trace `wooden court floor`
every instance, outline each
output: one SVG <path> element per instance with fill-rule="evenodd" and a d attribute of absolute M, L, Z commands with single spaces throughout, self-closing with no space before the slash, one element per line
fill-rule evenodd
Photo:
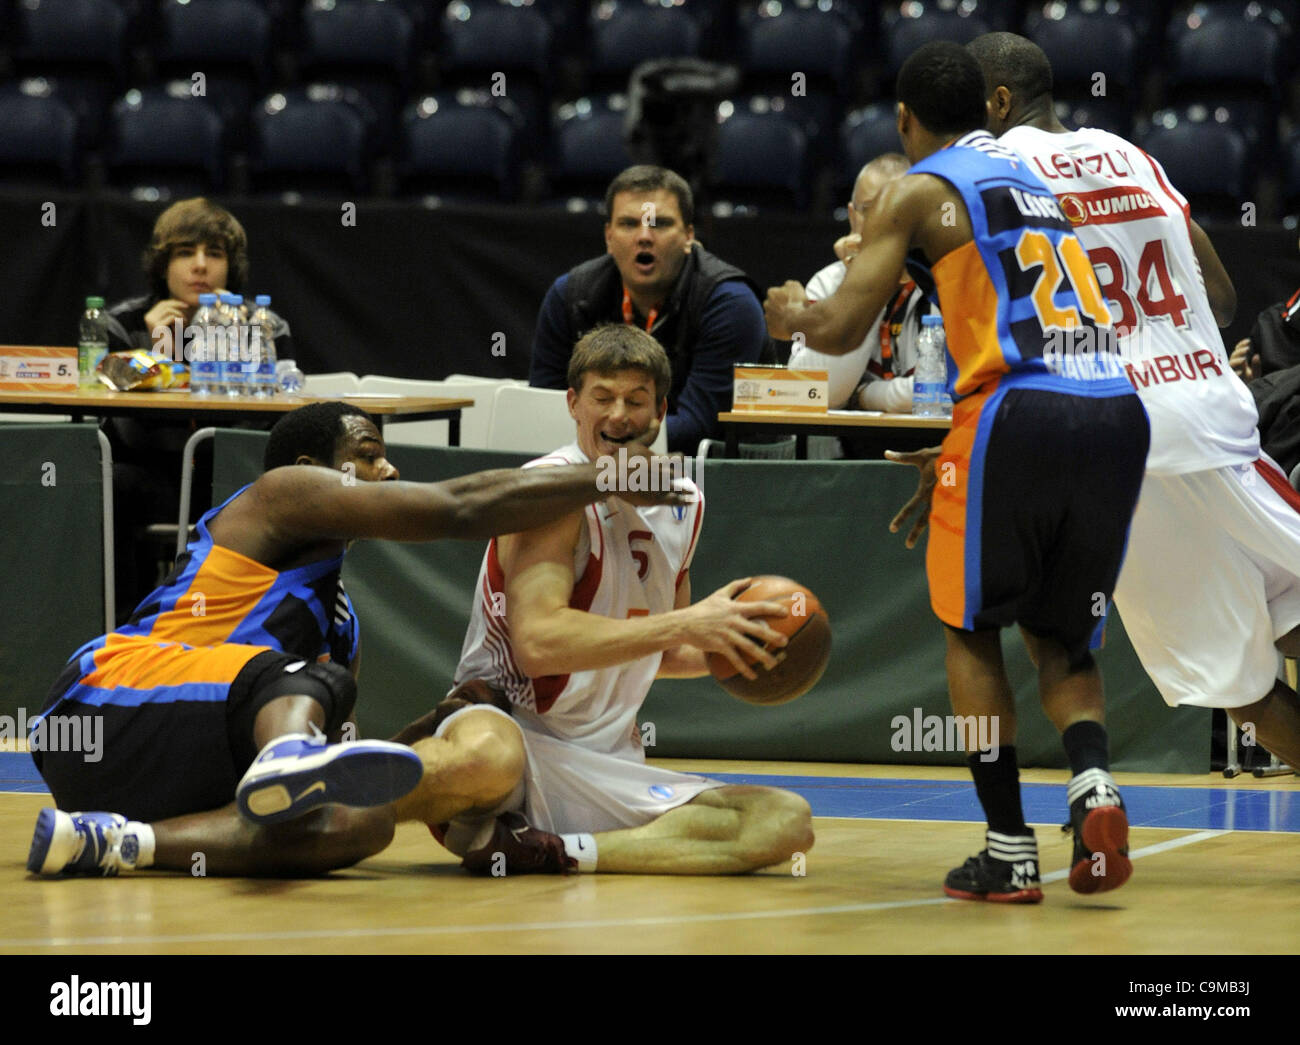
<path fill-rule="evenodd" d="M 420 826 L 405 825 L 389 850 L 351 870 L 316 880 L 232 880 L 150 872 L 114 879 L 36 879 L 23 868 L 35 817 L 48 795 L 0 793 L 0 954 L 1085 954 L 1296 953 L 1300 946 L 1300 833 L 1133 828 L 1134 876 L 1123 889 L 1091 899 L 1074 895 L 1063 880 L 1071 843 L 1055 823 L 1036 824 L 1046 895 L 1042 905 L 1009 907 L 947 900 L 939 889 L 943 874 L 982 846 L 982 829 L 972 823 L 820 817 L 802 876 L 787 865 L 739 878 L 667 878 L 640 876 L 469 878 Z M 662 764 L 704 771 L 964 781 L 964 771 L 952 769 L 691 761 Z M 1268 779 L 1120 774 L 1120 784 L 1277 790 L 1288 803 L 1300 788 L 1296 776 Z M 1064 783 L 1064 772 L 1027 771 L 1025 782 Z"/>

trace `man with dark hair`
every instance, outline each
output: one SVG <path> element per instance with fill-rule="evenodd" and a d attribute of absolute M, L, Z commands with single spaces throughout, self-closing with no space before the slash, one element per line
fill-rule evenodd
<path fill-rule="evenodd" d="M 912 168 L 887 188 L 866 220 L 862 238 L 873 246 L 854 261 L 835 296 L 807 304 L 803 287 L 793 281 L 770 291 L 765 307 L 774 337 L 802 331 L 808 344 L 828 353 L 847 352 L 856 345 L 893 290 L 905 258 L 917 279 L 936 293 L 946 327 L 954 410 L 952 429 L 941 448 L 890 457 L 921 467 L 921 488 L 890 525 L 896 531 L 914 511 L 919 515 L 906 543 L 912 547 L 932 518 L 926 558 L 932 607 L 945 626 L 948 684 L 955 714 L 996 720 L 1001 749 L 969 753 L 968 760 L 988 825 L 986 849 L 946 876 L 945 891 L 954 897 L 1007 902 L 1041 901 L 1036 840 L 1024 821 L 1015 748 L 1016 710 L 1002 659 L 1000 631 L 1017 622 L 1037 666 L 1042 708 L 1060 731 L 1073 772 L 1068 791 L 1076 843 L 1069 884 L 1088 893 L 1120 886 L 1130 876 L 1125 809 L 1108 771 L 1102 680 L 1090 653 L 1122 560 L 1126 534 L 1140 485 L 1149 436 L 1146 416 L 1112 350 L 1109 317 L 1091 266 L 1047 187 L 987 133 L 983 77 L 975 60 L 956 43 L 931 43 L 911 55 L 897 77 L 898 129 Z"/>
<path fill-rule="evenodd" d="M 669 449 L 694 453 L 702 438 L 719 436 L 718 413 L 730 408 L 734 363 L 756 362 L 768 347 L 757 287 L 738 269 L 710 254 L 694 238 L 691 189 L 678 174 L 661 167 L 635 166 L 619 174 L 606 193 L 605 255 L 585 262 L 555 281 L 541 306 L 532 351 L 529 382 L 535 387 L 565 388 L 569 356 L 579 338 L 600 322 L 631 323 L 654 335 L 667 351 L 674 378 L 668 394 L 667 441 Z"/>
<path fill-rule="evenodd" d="M 97 760 L 72 751 L 36 751 L 34 756 L 58 806 L 39 816 L 28 864 L 33 873 L 114 873 L 125 868 L 189 869 L 194 852 L 204 852 L 208 874 L 318 873 L 353 863 L 386 847 L 394 829 L 390 802 L 408 792 L 421 779 L 421 760 L 403 745 L 369 741 L 339 742 L 352 718 L 359 640 L 354 610 L 339 578 L 346 546 L 356 538 L 423 541 L 447 538 L 484 538 L 553 520 L 610 494 L 595 463 L 541 471 L 497 470 L 435 484 L 400 483 L 374 421 L 364 411 L 344 403 L 321 403 L 287 414 L 275 427 L 267 450 L 268 471 L 199 520 L 198 532 L 168 579 L 142 602 L 126 625 L 75 652 L 32 730 L 73 715 L 102 737 Z M 641 503 L 685 504 L 676 493 L 637 494 Z M 112 813 L 65 813 L 90 808 Z"/>
<path fill-rule="evenodd" d="M 514 718 L 497 707 L 463 707 L 445 719 L 427 739 L 412 742 L 427 764 L 424 782 L 397 805 L 399 819 L 421 819 L 473 871 L 491 871 L 494 854 L 501 853 L 500 873 L 585 871 L 696 874 L 740 873 L 786 860 L 812 844 L 810 811 L 800 796 L 768 787 L 732 786 L 647 765 L 637 716 L 655 678 L 708 675 L 707 653 L 720 653 L 748 677 L 778 661 L 764 646 L 786 644 L 762 617 L 786 615 L 782 603 L 733 601 L 749 579 L 737 580 L 692 605 L 689 570 L 702 524 L 703 498 L 681 509 L 628 504 L 620 497 L 488 544 L 456 679 L 463 686 L 484 686 L 503 693 Z M 577 428 L 576 441 L 532 463 L 531 472 L 596 460 L 648 435 L 666 412 L 667 357 L 653 336 L 626 324 L 605 324 L 588 333 L 573 349 L 567 402 Z M 446 764 L 458 745 L 483 753 L 472 772 L 449 774 Z M 520 812 L 535 830 L 520 835 Z"/>
<path fill-rule="evenodd" d="M 1141 494 L 1114 597 L 1135 650 L 1167 704 L 1224 708 L 1235 723 L 1253 723 L 1258 742 L 1293 766 L 1300 765 L 1300 703 L 1294 690 L 1278 677 L 1278 652 L 1300 655 L 1300 499 L 1277 464 L 1261 450 L 1256 405 L 1246 387 L 1234 376 L 1218 327 L 1230 324 L 1236 307 L 1236 292 L 1208 237 L 1188 215 L 1186 203 L 1155 159 L 1116 135 L 1092 127 L 1069 131 L 1054 117 L 1049 60 L 1034 42 L 1008 32 L 980 36 L 967 47 L 983 68 L 991 131 L 1045 176 L 1094 264 L 1116 322 L 1118 351 L 1151 419 L 1151 445 Z"/>

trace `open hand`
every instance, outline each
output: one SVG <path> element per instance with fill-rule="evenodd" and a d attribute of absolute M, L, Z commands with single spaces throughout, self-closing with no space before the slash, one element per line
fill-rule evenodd
<path fill-rule="evenodd" d="M 915 514 L 914 524 L 906 540 L 906 548 L 914 548 L 927 527 L 933 493 L 937 480 L 936 463 L 942 451 L 940 447 L 932 447 L 913 452 L 886 451 L 885 456 L 887 460 L 916 466 L 920 472 L 917 491 L 895 516 L 889 525 L 890 533 L 896 533 Z"/>
<path fill-rule="evenodd" d="M 769 671 L 783 659 L 783 655 L 770 652 L 768 647 L 782 648 L 788 643 L 788 638 L 768 625 L 762 618 L 788 616 L 789 608 L 785 603 L 776 601 L 740 602 L 734 598 L 753 582 L 752 576 L 733 581 L 681 612 L 688 624 L 684 642 L 705 652 L 722 654 L 745 678 L 752 680 L 758 677 L 751 660 Z"/>

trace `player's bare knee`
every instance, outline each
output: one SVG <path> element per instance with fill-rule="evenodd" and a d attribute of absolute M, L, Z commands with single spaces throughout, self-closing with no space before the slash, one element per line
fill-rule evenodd
<path fill-rule="evenodd" d="M 814 841 L 810 806 L 800 795 L 773 788 L 761 801 L 750 808 L 746 816 L 753 818 L 751 831 L 742 831 L 745 847 L 744 861 L 753 869 L 779 864 L 793 857 L 795 853 L 806 852 L 812 847 Z"/>
<path fill-rule="evenodd" d="M 465 739 L 463 751 L 466 787 L 478 806 L 494 806 L 515 789 L 524 772 L 526 759 L 522 743 L 517 734 L 497 729 L 478 731 Z"/>

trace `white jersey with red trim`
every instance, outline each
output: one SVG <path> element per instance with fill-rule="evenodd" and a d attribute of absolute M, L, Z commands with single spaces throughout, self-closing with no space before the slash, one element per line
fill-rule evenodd
<path fill-rule="evenodd" d="M 1033 172 L 1050 187 L 1086 250 L 1111 311 L 1126 372 L 1151 417 L 1151 439 L 1147 468 L 1153 474 L 1178 474 L 1253 462 L 1259 457 L 1258 414 L 1251 394 L 1231 370 L 1191 241 L 1188 201 L 1172 187 L 1160 165 L 1138 147 L 1112 133 L 1092 128 L 1057 134 L 1021 125 L 1003 134 L 1000 141 L 1026 158 Z"/>
<path fill-rule="evenodd" d="M 505 580 L 494 539 L 488 546 L 478 578 L 474 605 L 456 676 L 456 683 L 479 677 L 507 693 L 522 726 L 600 752 L 645 761 L 635 719 L 661 664 L 660 653 L 605 668 L 530 679 L 520 670 L 513 656 L 505 610 Z M 688 482 L 697 495 L 695 502 L 681 507 L 635 507 L 616 497 L 586 507 L 580 537 L 574 553 L 575 586 L 568 605 L 573 608 L 616 619 L 668 612 L 674 607 L 678 583 L 690 565 L 698 539 L 704 509 L 702 494 Z M 529 463 L 526 467 L 586 463 L 588 459 L 575 443 Z"/>

